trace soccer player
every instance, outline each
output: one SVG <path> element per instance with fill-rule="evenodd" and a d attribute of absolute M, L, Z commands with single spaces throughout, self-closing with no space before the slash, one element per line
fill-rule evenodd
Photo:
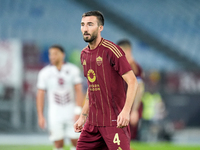
<path fill-rule="evenodd" d="M 86 101 L 81 114 L 74 126 L 75 132 L 81 132 L 78 142 L 77 146 L 77 150 L 130 150 L 130 140 L 129 119 L 130 111 L 132 106 L 136 91 L 137 87 L 137 81 L 135 76 L 128 62 L 122 49 L 117 45 L 112 42 L 105 39 L 101 37 L 101 32 L 104 26 L 104 18 L 101 12 L 97 11 L 89 11 L 82 15 L 81 25 L 81 29 L 83 36 L 84 41 L 89 43 L 87 47 L 82 50 L 81 55 L 81 62 L 83 66 L 84 74 L 88 81 L 88 88 L 86 96 Z M 125 81 L 128 86 L 127 93 L 126 95 L 124 83 Z"/>
<path fill-rule="evenodd" d="M 45 93 L 47 92 L 48 96 L 48 124 L 50 135 L 49 139 L 54 142 L 54 146 L 55 146 L 54 150 L 63 150 L 65 134 L 70 139 L 73 146 L 70 150 L 76 150 L 75 145 L 76 146 L 79 135 L 74 132 L 73 123 L 78 119 L 82 109 L 83 100 L 82 87 L 82 79 L 80 75 L 80 71 L 78 67 L 68 62 L 64 63 L 65 54 L 64 49 L 58 45 L 54 45 L 49 48 L 49 57 L 51 64 L 45 67 L 39 72 L 38 76 L 37 89 L 38 87 L 37 96 L 37 105 L 38 123 L 40 128 L 44 129 L 46 125 L 45 117 L 43 113 Z"/>
<path fill-rule="evenodd" d="M 139 64 L 135 61 L 133 56 L 132 55 L 132 46 L 130 41 L 126 39 L 124 39 L 119 41 L 118 40 L 117 45 L 118 45 L 122 48 L 125 53 L 127 59 L 130 65 L 131 66 L 136 77 L 138 82 L 138 86 L 137 91 L 134 102 L 131 113 L 130 117 L 130 121 L 131 127 L 130 125 L 131 133 L 131 139 L 133 140 L 137 140 L 138 136 L 138 125 L 140 118 L 141 120 L 143 108 L 142 97 L 144 93 L 144 80 L 143 82 L 144 76 L 143 71 Z"/>

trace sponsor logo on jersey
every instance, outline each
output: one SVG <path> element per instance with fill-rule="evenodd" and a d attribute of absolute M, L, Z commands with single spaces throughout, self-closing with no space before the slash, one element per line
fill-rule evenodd
<path fill-rule="evenodd" d="M 90 69 L 89 68 L 87 75 L 88 80 L 92 83 L 96 81 L 96 76 L 94 70 Z"/>
<path fill-rule="evenodd" d="M 90 91 L 100 91 L 100 87 L 99 84 L 90 84 L 89 87 Z"/>
<path fill-rule="evenodd" d="M 86 60 L 84 60 L 83 63 L 83 65 L 86 65 Z"/>
<path fill-rule="evenodd" d="M 97 65 L 100 66 L 102 63 L 102 56 L 101 58 L 100 56 L 96 58 Z"/>

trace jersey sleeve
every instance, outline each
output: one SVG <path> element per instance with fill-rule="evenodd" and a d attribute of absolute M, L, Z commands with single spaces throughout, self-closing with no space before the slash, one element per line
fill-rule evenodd
<path fill-rule="evenodd" d="M 121 48 L 119 46 L 115 45 L 115 46 L 111 52 L 112 52 L 111 55 L 111 62 L 113 67 L 121 76 L 132 69 L 125 56 L 125 54 Z"/>
<path fill-rule="evenodd" d="M 81 60 L 81 64 L 84 65 L 84 57 L 83 59 L 84 51 L 88 48 L 86 47 L 81 51 L 80 60 Z"/>
<path fill-rule="evenodd" d="M 45 74 L 44 70 L 41 70 L 38 75 L 37 84 L 37 88 L 39 89 L 46 90 L 46 81 Z"/>
<path fill-rule="evenodd" d="M 78 84 L 83 82 L 82 81 L 81 72 L 79 68 L 75 66 L 74 69 L 74 84 Z"/>
<path fill-rule="evenodd" d="M 83 52 L 81 51 L 80 59 L 82 66 L 83 64 L 83 56 L 82 58 Z"/>

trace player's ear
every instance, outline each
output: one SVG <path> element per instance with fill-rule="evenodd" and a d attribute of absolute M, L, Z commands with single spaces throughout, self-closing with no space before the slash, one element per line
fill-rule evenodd
<path fill-rule="evenodd" d="M 64 52 L 63 54 L 63 60 L 65 60 L 65 56 L 66 56 Z"/>
<path fill-rule="evenodd" d="M 103 29 L 103 26 L 101 24 L 99 27 L 100 31 L 104 30 Z"/>

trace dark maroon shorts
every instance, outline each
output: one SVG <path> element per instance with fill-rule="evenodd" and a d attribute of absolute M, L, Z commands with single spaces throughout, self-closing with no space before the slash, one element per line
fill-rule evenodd
<path fill-rule="evenodd" d="M 129 127 L 122 128 L 112 127 L 100 127 L 91 125 L 87 123 L 84 125 L 84 129 L 82 131 L 78 141 L 77 148 L 75 149 L 80 150 L 130 150 L 130 131 Z"/>

